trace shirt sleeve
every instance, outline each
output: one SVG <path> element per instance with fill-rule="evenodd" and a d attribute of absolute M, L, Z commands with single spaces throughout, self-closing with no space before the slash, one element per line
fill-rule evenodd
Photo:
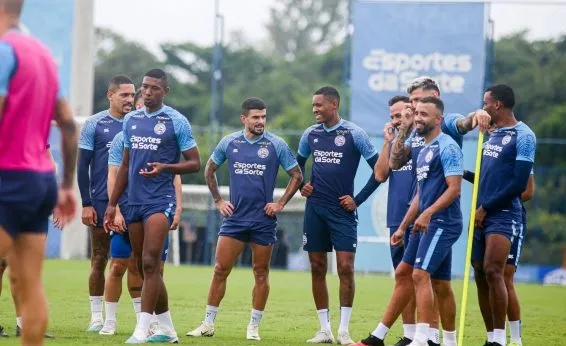
<path fill-rule="evenodd" d="M 441 150 L 441 161 L 443 168 L 445 177 L 452 176 L 463 175 L 463 154 L 461 149 L 455 144 L 451 143 Z"/>
<path fill-rule="evenodd" d="M 352 131 L 352 133 L 355 146 L 364 158 L 366 161 L 373 157 L 377 154 L 377 150 L 372 143 L 366 131 L 360 128 Z"/>
<path fill-rule="evenodd" d="M 15 54 L 11 46 L 6 43 L 0 42 L 0 96 L 6 96 L 8 91 L 9 82 L 15 70 L 16 66 L 16 59 Z"/>
<path fill-rule="evenodd" d="M 280 164 L 286 172 L 298 165 L 298 163 L 295 157 L 291 151 L 287 143 L 281 140 L 275 142 L 276 148 L 277 153 Z"/>
<path fill-rule="evenodd" d="M 177 139 L 177 143 L 179 148 L 182 153 L 197 146 L 196 142 L 193 136 L 192 129 L 187 118 L 179 114 L 179 115 L 173 118 L 173 123 Z"/>
<path fill-rule="evenodd" d="M 123 122 L 123 128 L 122 132 L 123 140 L 123 145 L 125 148 L 129 148 L 131 147 L 130 134 L 129 136 L 128 126 L 128 122 L 131 117 L 131 116 L 126 115 Z"/>
<path fill-rule="evenodd" d="M 311 128 L 307 128 L 304 132 L 300 139 L 300 140 L 298 148 L 298 154 L 305 158 L 307 158 L 311 155 L 310 145 L 308 141 L 308 137 L 311 131 Z"/>
<path fill-rule="evenodd" d="M 517 146 L 516 151 L 517 153 L 516 160 L 521 161 L 526 161 L 534 163 L 535 154 L 536 150 L 536 138 L 534 134 L 530 132 L 519 132 L 517 138 Z"/>
<path fill-rule="evenodd" d="M 405 141 L 405 143 L 404 144 L 410 148 L 411 146 L 411 144 L 412 140 L 416 133 L 416 129 L 413 129 L 411 133 Z"/>
<path fill-rule="evenodd" d="M 110 149 L 109 150 L 109 154 L 108 165 L 113 166 L 120 166 L 123 158 L 123 151 L 124 145 L 123 140 L 123 136 L 122 132 L 119 132 L 114 138 L 111 143 Z"/>
<path fill-rule="evenodd" d="M 464 118 L 464 116 L 460 114 L 456 113 L 449 113 L 444 115 L 443 114 L 444 121 L 446 128 L 446 134 L 447 134 L 454 138 L 455 137 L 460 137 L 463 135 L 460 131 L 457 126 L 457 121 Z"/>
<path fill-rule="evenodd" d="M 227 148 L 230 142 L 230 138 L 231 137 L 227 136 L 220 141 L 214 150 L 211 156 L 211 160 L 218 166 L 221 166 L 226 160 L 227 156 L 226 154 Z"/>
<path fill-rule="evenodd" d="M 94 150 L 95 138 L 95 133 L 97 121 L 97 116 L 91 116 L 85 123 L 81 131 L 79 142 L 79 148 L 92 151 Z"/>

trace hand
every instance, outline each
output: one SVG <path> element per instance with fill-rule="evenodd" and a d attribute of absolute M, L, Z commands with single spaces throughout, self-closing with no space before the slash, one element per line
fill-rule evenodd
<path fill-rule="evenodd" d="M 117 210 L 116 206 L 112 206 L 109 204 L 105 212 L 103 225 L 106 232 L 115 231 L 120 233 L 119 228 L 115 223 Z"/>
<path fill-rule="evenodd" d="M 66 226 L 66 223 L 64 223 L 61 215 L 61 211 L 56 207 L 53 212 L 52 219 L 53 225 L 61 230 Z"/>
<path fill-rule="evenodd" d="M 276 215 L 277 214 L 282 211 L 284 207 L 282 204 L 278 203 L 268 203 L 264 208 L 265 213 L 269 216 L 271 217 L 275 217 Z"/>
<path fill-rule="evenodd" d="M 414 111 L 411 105 L 409 104 L 405 104 L 403 111 L 401 113 L 401 126 L 405 128 L 409 128 L 413 125 L 414 119 Z"/>
<path fill-rule="evenodd" d="M 127 228 L 126 227 L 126 223 L 122 213 L 121 212 L 119 208 L 116 208 L 116 211 L 114 219 L 112 223 L 116 228 L 116 232 L 121 233 L 121 234 L 125 232 Z M 105 226 L 106 233 L 108 231 Z"/>
<path fill-rule="evenodd" d="M 414 231 L 426 232 L 428 231 L 428 227 L 430 223 L 432 215 L 428 212 L 425 209 L 419 216 L 416 220 L 414 224 Z"/>
<path fill-rule="evenodd" d="M 391 237 L 390 242 L 391 246 L 398 246 L 403 245 L 404 241 L 404 237 L 406 230 L 402 229 L 403 228 L 398 228 L 393 234 Z"/>
<path fill-rule="evenodd" d="M 141 175 L 147 178 L 155 177 L 162 173 L 164 171 L 164 167 L 165 167 L 163 163 L 156 162 L 152 162 L 147 164 L 151 169 L 149 170 L 145 168 L 142 168 L 139 173 Z"/>
<path fill-rule="evenodd" d="M 227 217 L 232 215 L 233 213 L 234 207 L 229 201 L 225 201 L 222 199 L 218 200 L 220 201 L 215 202 L 217 208 L 220 212 L 223 217 Z"/>
<path fill-rule="evenodd" d="M 178 227 L 181 220 L 181 218 L 182 210 L 176 210 L 175 215 L 174 213 L 173 221 L 170 227 L 170 230 L 176 230 Z"/>
<path fill-rule="evenodd" d="M 342 208 L 349 212 L 351 212 L 355 211 L 357 207 L 356 203 L 353 198 L 349 195 L 345 195 L 340 197 L 339 198 L 340 204 Z"/>
<path fill-rule="evenodd" d="M 82 223 L 87 226 L 94 227 L 96 227 L 97 221 L 97 214 L 95 209 L 91 206 L 85 206 L 87 207 L 83 207 L 82 214 Z"/>
<path fill-rule="evenodd" d="M 472 128 L 474 128 L 479 125 L 480 131 L 485 132 L 489 131 L 490 127 L 491 120 L 491 116 L 484 110 L 482 109 L 478 109 L 474 114 L 472 122 Z"/>
<path fill-rule="evenodd" d="M 483 228 L 484 226 L 484 220 L 487 214 L 487 213 L 483 207 L 484 206 L 480 206 L 476 211 L 475 218 L 475 227 L 478 228 Z"/>
<path fill-rule="evenodd" d="M 74 218 L 76 212 L 77 204 L 74 193 L 73 189 L 67 188 L 60 188 L 58 192 L 58 196 L 57 205 L 55 209 L 56 214 L 57 224 L 61 225 L 61 228 Z"/>
<path fill-rule="evenodd" d="M 389 122 L 385 124 L 384 129 L 384 140 L 392 143 L 395 137 L 395 128 L 391 122 Z"/>
<path fill-rule="evenodd" d="M 308 182 L 302 187 L 300 192 L 303 197 L 308 198 L 312 195 L 314 189 L 313 188 L 310 182 Z"/>

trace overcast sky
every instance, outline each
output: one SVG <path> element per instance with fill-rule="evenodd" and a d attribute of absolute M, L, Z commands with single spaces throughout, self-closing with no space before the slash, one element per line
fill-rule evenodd
<path fill-rule="evenodd" d="M 189 41 L 201 44 L 212 44 L 213 37 L 214 0 L 95 0 L 95 25 L 112 29 L 128 38 L 144 42 L 154 51 L 161 42 L 184 42 Z M 492 4 L 491 16 L 495 23 L 495 36 L 499 37 L 523 29 L 529 29 L 533 38 L 552 38 L 566 33 L 566 0 L 563 5 L 544 5 Z M 226 20 L 226 32 L 241 30 L 250 42 L 258 42 L 265 38 L 266 32 L 264 27 L 269 18 L 269 8 L 278 0 L 220 0 L 220 9 Z M 535 4 L 541 0 L 531 0 Z M 560 0 L 548 0 L 554 2 Z"/>

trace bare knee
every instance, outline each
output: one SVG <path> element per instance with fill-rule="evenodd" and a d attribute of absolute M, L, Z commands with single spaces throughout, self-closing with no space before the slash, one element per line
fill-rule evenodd
<path fill-rule="evenodd" d="M 412 276 L 413 281 L 416 287 L 426 285 L 430 283 L 430 277 L 429 273 L 423 270 L 414 270 Z"/>
<path fill-rule="evenodd" d="M 347 263 L 341 262 L 343 263 L 338 263 L 337 267 L 338 275 L 341 280 L 352 280 L 354 276 L 354 265 L 355 264 L 346 262 Z"/>
<path fill-rule="evenodd" d="M 452 295 L 452 291 L 450 281 L 446 280 L 432 280 L 432 283 L 433 289 L 437 297 L 441 299 L 449 296 Z"/>
<path fill-rule="evenodd" d="M 511 265 L 506 265 L 504 273 L 504 278 L 506 286 L 508 290 L 513 290 L 514 288 L 514 281 L 515 267 Z"/>
<path fill-rule="evenodd" d="M 103 273 L 106 267 L 108 260 L 108 254 L 104 253 L 95 253 L 92 255 L 91 264 L 91 270 L 95 272 Z"/>
<path fill-rule="evenodd" d="M 503 280 L 504 276 L 503 273 L 504 271 L 501 265 L 497 263 L 491 263 L 484 266 L 484 270 L 486 278 L 488 282 L 496 282 L 502 280 Z"/>
<path fill-rule="evenodd" d="M 311 274 L 313 278 L 314 279 L 318 279 L 322 280 L 325 278 L 327 271 L 327 262 L 324 260 L 316 259 L 312 259 L 312 257 L 310 262 L 311 266 Z"/>
<path fill-rule="evenodd" d="M 144 254 L 142 257 L 142 264 L 143 272 L 144 276 L 151 276 L 156 274 L 159 275 L 160 266 L 159 259 L 154 256 L 150 254 Z"/>
<path fill-rule="evenodd" d="M 400 263 L 395 270 L 395 279 L 397 282 L 404 281 L 408 281 L 412 282 L 413 267 L 405 264 L 404 263 Z"/>
<path fill-rule="evenodd" d="M 229 275 L 231 271 L 230 267 L 218 262 L 215 264 L 214 273 L 214 279 L 223 281 L 226 280 Z"/>
<path fill-rule="evenodd" d="M 256 284 L 257 283 L 264 283 L 268 281 L 269 273 L 269 267 L 267 266 L 261 266 L 254 264 L 253 268 L 253 272 Z"/>
<path fill-rule="evenodd" d="M 116 260 L 112 260 L 110 266 L 109 274 L 112 278 L 121 279 L 125 273 L 127 269 L 127 268 L 126 264 L 121 261 Z"/>

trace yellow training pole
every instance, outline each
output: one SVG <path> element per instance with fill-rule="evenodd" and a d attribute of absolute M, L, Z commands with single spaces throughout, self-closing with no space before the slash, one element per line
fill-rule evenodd
<path fill-rule="evenodd" d="M 470 217 L 468 233 L 468 241 L 467 246 L 465 267 L 462 298 L 461 303 L 460 322 L 458 330 L 458 346 L 464 346 L 463 342 L 468 295 L 469 281 L 471 262 L 472 246 L 475 226 L 474 225 L 477 201 L 482 153 L 483 151 L 483 140 L 484 134 L 480 130 L 478 139 L 475 168 L 475 174 L 473 187 Z"/>

